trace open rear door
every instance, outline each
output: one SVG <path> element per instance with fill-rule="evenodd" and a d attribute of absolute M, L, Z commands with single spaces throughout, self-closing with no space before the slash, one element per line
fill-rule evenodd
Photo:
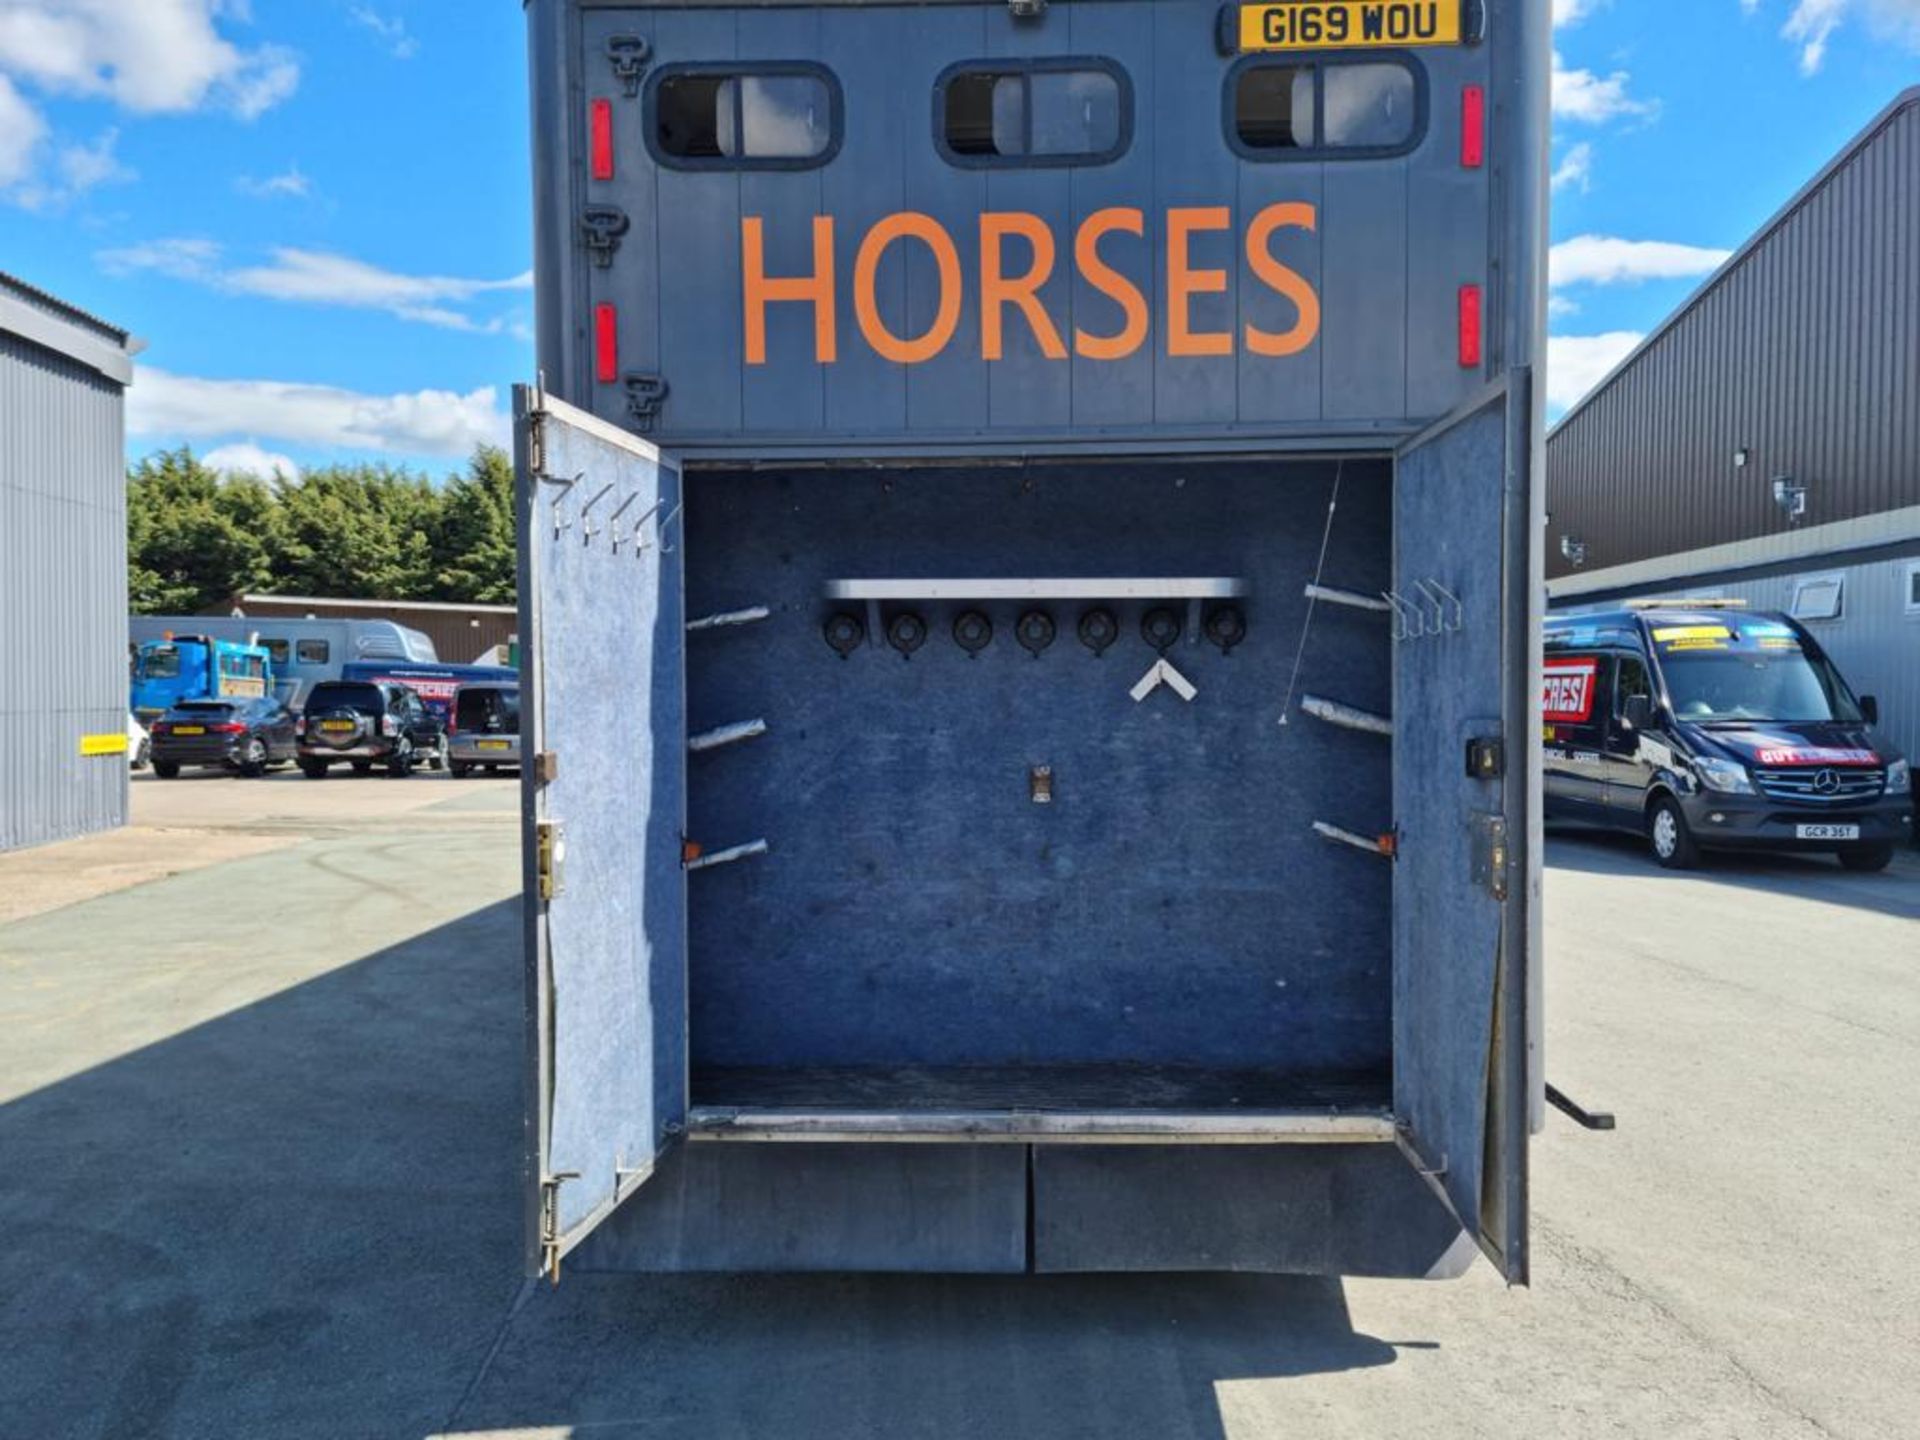
<path fill-rule="evenodd" d="M 686 772 L 682 671 L 684 640 L 679 467 L 642 439 L 523 385 L 515 390 L 524 773 L 523 792 L 530 1082 L 530 1268 L 557 1274 L 559 1260 L 649 1176 L 661 1147 L 683 1131 L 687 1097 L 684 879 L 680 854 Z"/>
<path fill-rule="evenodd" d="M 1527 375 L 1521 372 L 1408 443 L 1397 457 L 1395 485 L 1394 811 L 1399 830 L 1394 906 L 1394 1103 L 1402 1147 L 1509 1281 L 1527 1282 L 1527 984 L 1529 659 L 1536 645 L 1529 590 Z"/>

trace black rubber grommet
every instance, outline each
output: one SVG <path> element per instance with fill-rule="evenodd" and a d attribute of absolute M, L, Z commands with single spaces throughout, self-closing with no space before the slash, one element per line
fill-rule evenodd
<path fill-rule="evenodd" d="M 924 644 L 928 631 L 924 620 L 915 612 L 902 612 L 893 617 L 887 628 L 887 639 L 889 644 L 904 656 L 910 655 Z"/>
<path fill-rule="evenodd" d="M 1182 631 L 1182 620 L 1172 609 L 1157 608 L 1148 611 L 1142 618 L 1142 635 L 1149 645 L 1158 651 L 1164 652 L 1178 640 Z"/>
<path fill-rule="evenodd" d="M 992 623 L 986 615 L 978 611 L 965 611 L 958 615 L 953 622 L 952 632 L 955 642 L 970 655 L 976 655 L 990 645 L 993 633 Z"/>
<path fill-rule="evenodd" d="M 1046 611 L 1035 610 L 1024 613 L 1019 619 L 1016 626 L 1016 639 L 1021 646 L 1029 651 L 1036 657 L 1053 643 L 1056 636 L 1056 627 L 1052 618 Z"/>
<path fill-rule="evenodd" d="M 859 649 L 865 638 L 865 627 L 861 617 L 849 612 L 838 612 L 829 618 L 824 627 L 824 635 L 827 643 L 843 660 Z"/>

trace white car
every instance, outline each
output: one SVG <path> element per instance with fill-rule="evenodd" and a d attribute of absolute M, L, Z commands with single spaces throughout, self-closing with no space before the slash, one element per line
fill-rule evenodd
<path fill-rule="evenodd" d="M 130 711 L 127 728 L 128 742 L 127 751 L 130 769 L 135 771 L 148 769 L 151 759 L 151 743 L 148 731 Z"/>

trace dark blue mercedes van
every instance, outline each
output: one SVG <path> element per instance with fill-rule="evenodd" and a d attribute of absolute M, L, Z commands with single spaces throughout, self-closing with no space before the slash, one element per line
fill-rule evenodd
<path fill-rule="evenodd" d="M 1655 859 L 1669 868 L 1690 868 L 1703 850 L 1761 847 L 1831 852 L 1850 870 L 1881 871 L 1912 833 L 1913 806 L 1909 762 L 1873 735 L 1878 710 L 1873 696 L 1856 697 L 1810 633 L 1782 614 L 1745 612 L 1727 604 L 1640 602 L 1617 610 L 1549 618 L 1545 628 L 1543 693 L 1545 818 L 1645 834 Z"/>

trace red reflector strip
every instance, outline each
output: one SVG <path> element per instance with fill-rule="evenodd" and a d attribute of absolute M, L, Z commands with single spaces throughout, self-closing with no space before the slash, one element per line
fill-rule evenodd
<path fill-rule="evenodd" d="M 1485 90 L 1479 86 L 1467 86 L 1463 91 L 1462 102 L 1461 163 L 1464 168 L 1475 169 L 1483 167 L 1485 157 Z"/>
<path fill-rule="evenodd" d="M 1482 291 L 1479 285 L 1464 285 L 1459 289 L 1458 308 L 1458 340 L 1459 362 L 1462 367 L 1479 367 L 1482 362 Z"/>
<path fill-rule="evenodd" d="M 594 308 L 595 332 L 596 373 L 599 383 L 612 384 L 617 379 L 619 364 L 616 308 L 610 304 L 598 304 Z"/>
<path fill-rule="evenodd" d="M 613 129 L 612 103 L 608 100 L 598 99 L 590 103 L 590 149 L 592 178 L 596 180 L 610 180 L 614 178 Z"/>

